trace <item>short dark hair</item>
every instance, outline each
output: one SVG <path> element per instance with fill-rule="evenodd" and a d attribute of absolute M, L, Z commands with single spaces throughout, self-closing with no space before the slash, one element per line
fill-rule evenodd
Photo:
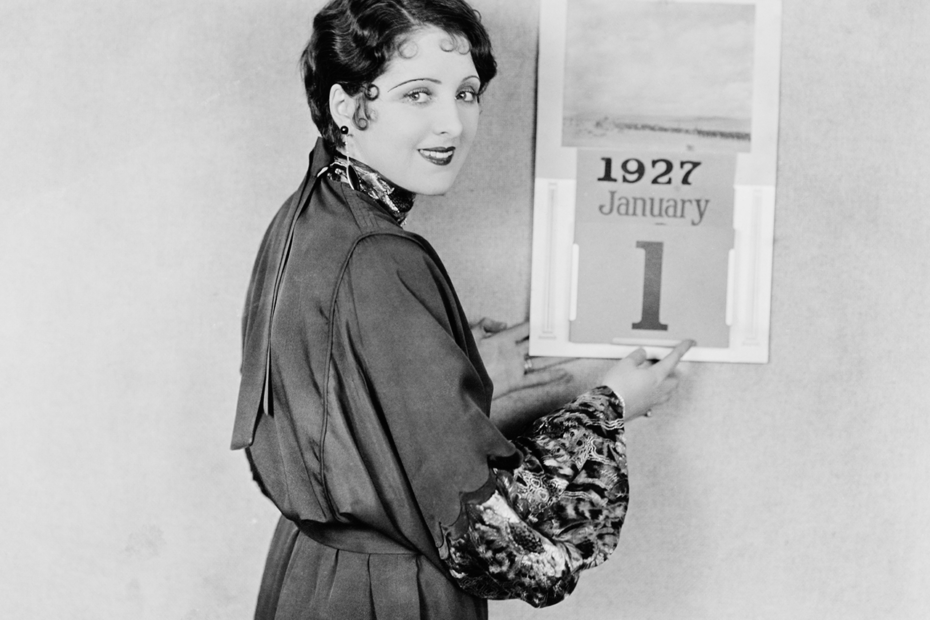
<path fill-rule="evenodd" d="M 331 145 L 342 145 L 342 138 L 329 110 L 329 96 L 333 85 L 340 83 L 350 97 L 361 96 L 354 120 L 358 128 L 363 130 L 368 124 L 367 102 L 378 98 L 377 90 L 372 84 L 380 75 L 411 33 L 423 27 L 433 26 L 466 40 L 481 83 L 479 94 L 483 92 L 497 70 L 490 39 L 481 22 L 480 14 L 463 0 L 330 0 L 314 18 L 312 35 L 300 58 L 301 69 L 312 118 L 323 138 Z"/>

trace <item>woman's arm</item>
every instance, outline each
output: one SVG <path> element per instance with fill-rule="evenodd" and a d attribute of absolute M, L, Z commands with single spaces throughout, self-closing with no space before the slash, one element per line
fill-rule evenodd
<path fill-rule="evenodd" d="M 604 375 L 614 364 L 614 360 L 546 357 L 529 357 L 529 322 L 508 327 L 504 322 L 484 318 L 470 326 L 482 360 L 494 385 L 494 391 L 490 414 L 492 421 L 507 438 L 517 437 L 541 416 L 553 411 L 584 392 L 600 384 Z"/>
<path fill-rule="evenodd" d="M 536 421 L 528 432 L 514 441 L 524 454 L 524 463 L 512 472 L 496 470 L 496 491 L 485 501 L 465 501 L 460 519 L 447 538 L 449 553 L 444 560 L 460 587 L 479 597 L 496 599 L 519 598 L 539 608 L 559 602 L 573 590 L 583 570 L 603 563 L 615 548 L 629 501 L 621 403 L 609 388 L 601 387 L 588 392 L 564 407 Z"/>
<path fill-rule="evenodd" d="M 390 438 L 420 514 L 453 578 L 474 594 L 491 598 L 516 597 L 540 606 L 557 602 L 573 589 L 581 570 L 602 562 L 614 548 L 628 501 L 623 421 L 642 414 L 672 388 L 665 381 L 674 361 L 649 367 L 634 354 L 605 374 L 605 388 L 595 389 L 561 409 L 536 421 L 528 433 L 509 443 L 488 419 L 490 387 L 467 323 L 438 259 L 409 239 L 381 236 L 366 239 L 358 246 L 346 272 L 348 336 L 366 378 L 364 386 L 355 386 L 376 404 L 379 423 Z M 637 407 L 629 410 L 615 394 L 620 393 Z"/>

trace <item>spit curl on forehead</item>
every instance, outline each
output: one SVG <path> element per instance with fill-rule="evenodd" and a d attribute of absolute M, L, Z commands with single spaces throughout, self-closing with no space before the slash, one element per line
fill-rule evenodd
<path fill-rule="evenodd" d="M 422 27 L 409 32 L 396 42 L 396 57 L 408 59 L 414 57 L 419 51 L 419 47 L 413 39 L 415 36 L 425 31 L 428 27 Z M 456 51 L 464 56 L 472 51 L 468 40 L 463 36 L 444 31 L 444 36 L 440 41 L 440 48 L 446 52 L 451 52 Z"/>

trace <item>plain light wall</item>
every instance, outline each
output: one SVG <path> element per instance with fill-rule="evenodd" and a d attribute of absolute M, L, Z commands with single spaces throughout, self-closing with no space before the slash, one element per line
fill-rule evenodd
<path fill-rule="evenodd" d="M 227 451 L 238 380 L 240 311 L 251 263 L 267 221 L 303 176 L 312 135 L 296 62 L 320 1 L 6 1 L 0 9 L 0 405 L 5 423 L 0 442 L 0 600 L 4 616 L 20 618 L 211 619 L 250 618 L 275 512 L 254 487 L 242 454 Z M 930 474 L 928 404 L 930 397 L 930 221 L 928 217 L 930 139 L 930 6 L 908 0 L 784 0 L 781 121 L 770 364 L 761 365 L 688 364 L 680 395 L 655 418 L 629 425 L 632 505 L 616 556 L 586 576 L 567 602 L 540 613 L 519 602 L 491 603 L 492 619 L 919 619 L 930 615 Z M 469 314 L 522 321 L 528 307 L 537 8 L 533 0 L 475 0 L 495 41 L 501 72 L 484 99 L 479 143 L 455 189 L 444 199 L 421 200 L 410 221 L 442 254 Z"/>

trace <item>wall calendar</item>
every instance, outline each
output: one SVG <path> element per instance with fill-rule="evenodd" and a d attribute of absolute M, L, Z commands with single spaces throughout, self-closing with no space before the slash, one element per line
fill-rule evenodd
<path fill-rule="evenodd" d="M 685 360 L 766 363 L 768 351 L 778 121 L 780 0 L 542 0 L 538 78 L 530 351 L 532 355 L 621 358 L 640 345 L 657 358 L 678 341 L 688 338 L 698 341 Z"/>

